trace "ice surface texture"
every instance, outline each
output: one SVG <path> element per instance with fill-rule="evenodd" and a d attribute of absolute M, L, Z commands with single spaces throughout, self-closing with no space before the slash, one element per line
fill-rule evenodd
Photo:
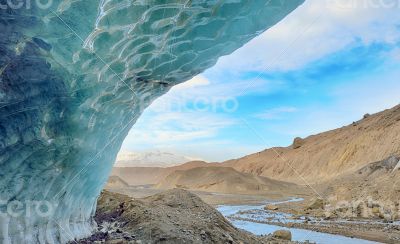
<path fill-rule="evenodd" d="M 92 220 L 97 197 L 106 181 L 122 141 L 145 107 L 176 84 L 187 80 L 215 64 L 219 57 L 230 53 L 278 22 L 304 1 L 302 0 L 99 0 L 53 0 L 50 5 L 44 6 L 45 1 L 26 1 L 20 8 L 6 7 L 8 1 L 0 0 L 0 140 L 0 243 L 61 243 L 90 234 L 95 224 Z"/>

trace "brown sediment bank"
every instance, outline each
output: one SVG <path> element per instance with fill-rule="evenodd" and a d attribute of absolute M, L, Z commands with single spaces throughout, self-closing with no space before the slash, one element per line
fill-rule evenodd
<path fill-rule="evenodd" d="M 357 206 L 348 204 L 346 209 L 343 204 L 337 208 L 331 208 L 330 210 L 328 205 L 319 205 L 317 200 L 309 198 L 303 201 L 293 202 L 287 202 L 280 204 L 276 204 L 274 210 L 266 205 L 264 210 L 254 210 L 242 211 L 238 214 L 230 217 L 230 219 L 247 221 L 291 228 L 303 229 L 361 239 L 385 243 L 400 243 L 400 220 L 388 220 L 378 213 L 375 205 L 370 205 L 371 215 L 367 218 L 360 217 L 360 213 L 357 213 Z M 272 216 L 286 214 L 284 218 L 265 217 L 265 218 L 254 218 L 247 217 L 252 215 L 261 216 L 258 211 L 267 211 Z"/>
<path fill-rule="evenodd" d="M 257 236 L 247 232 L 237 229 L 214 208 L 204 202 L 196 195 L 184 190 L 175 189 L 140 199 L 134 199 L 125 195 L 104 191 L 98 201 L 98 206 L 95 219 L 99 226 L 98 231 L 88 238 L 78 241 L 78 243 L 170 243 L 240 243 L 296 243 L 294 242 L 276 239 L 271 236 Z"/>

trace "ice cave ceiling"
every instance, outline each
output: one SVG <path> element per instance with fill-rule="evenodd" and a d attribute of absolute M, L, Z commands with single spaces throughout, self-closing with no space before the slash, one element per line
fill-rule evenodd
<path fill-rule="evenodd" d="M 82 0 L 29 1 L 21 1 L 22 5 L 16 5 L 17 1 L 0 0 L 0 201 L 0 243 L 64 243 L 72 239 L 88 235 L 95 224 L 91 218 L 95 209 L 96 199 L 108 177 L 117 153 L 124 138 L 146 106 L 174 85 L 187 80 L 215 64 L 219 57 L 230 53 L 275 24 L 301 4 L 302 0 Z M 33 203 L 41 211 L 27 211 L 27 206 Z"/>

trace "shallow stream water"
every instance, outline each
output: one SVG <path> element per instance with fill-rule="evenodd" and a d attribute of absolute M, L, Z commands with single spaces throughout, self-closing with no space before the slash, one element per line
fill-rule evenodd
<path fill-rule="evenodd" d="M 261 205 L 238 205 L 234 206 L 222 205 L 218 206 L 217 210 L 221 212 L 226 218 L 230 220 L 232 224 L 238 228 L 245 230 L 257 235 L 267 235 L 272 233 L 277 230 L 287 230 L 291 231 L 293 241 L 308 241 L 320 244 L 373 244 L 377 242 L 331 234 L 308 230 L 293 228 L 287 228 L 275 225 L 256 222 L 268 219 L 277 222 L 285 223 L 290 222 L 301 222 L 305 219 L 293 219 L 291 214 L 279 213 L 264 210 L 263 207 L 268 204 L 273 202 L 266 202 Z M 301 201 L 304 199 L 294 198 L 283 202 L 290 202 Z"/>

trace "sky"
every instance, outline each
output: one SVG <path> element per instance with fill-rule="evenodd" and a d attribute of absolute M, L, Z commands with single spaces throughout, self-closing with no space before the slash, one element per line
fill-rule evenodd
<path fill-rule="evenodd" d="M 374 113 L 397 105 L 400 101 L 400 0 L 307 0 L 304 4 L 279 23 L 230 55 L 220 58 L 217 64 L 191 80 L 174 87 L 165 95 L 154 102 L 143 114 L 132 129 L 124 142 L 122 149 L 138 152 L 159 150 L 208 161 L 221 161 L 240 157 L 275 146 L 289 146 L 295 137 L 303 137 L 343 126 L 358 120 L 366 113 Z"/>

